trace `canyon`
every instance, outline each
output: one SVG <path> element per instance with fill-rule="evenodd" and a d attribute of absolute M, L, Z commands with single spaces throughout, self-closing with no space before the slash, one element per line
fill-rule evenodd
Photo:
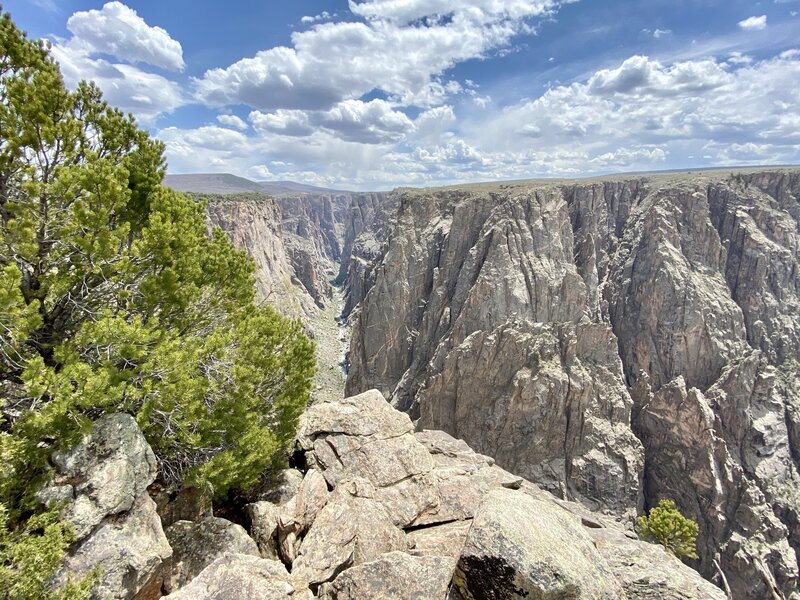
<path fill-rule="evenodd" d="M 622 530 L 631 530 L 634 517 L 667 497 L 699 524 L 698 559 L 690 565 L 734 598 L 797 598 L 800 540 L 800 366 L 800 245 L 800 170 L 767 168 L 635 175 L 571 181 L 538 180 L 374 193 L 315 191 L 210 195 L 206 207 L 209 225 L 218 225 L 256 261 L 258 295 L 282 312 L 302 319 L 317 344 L 319 371 L 311 408 L 377 389 L 394 408 L 408 415 L 417 431 L 442 430 L 560 501 L 575 503 Z M 209 195 L 208 179 L 189 191 Z M 342 343 L 349 346 L 343 370 L 340 366 Z"/>

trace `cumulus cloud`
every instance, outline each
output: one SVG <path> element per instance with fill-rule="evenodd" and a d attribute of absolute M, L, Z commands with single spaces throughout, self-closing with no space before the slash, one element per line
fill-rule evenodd
<path fill-rule="evenodd" d="M 249 128 L 248 124 L 246 123 L 240 118 L 234 115 L 225 114 L 221 114 L 216 117 L 217 121 L 221 124 L 243 131 Z"/>
<path fill-rule="evenodd" d="M 185 67 L 181 44 L 175 40 L 162 28 L 149 26 L 134 10 L 119 2 L 113 1 L 105 4 L 102 9 L 76 12 L 68 20 L 67 27 L 73 36 L 72 44 L 80 47 L 86 54 L 95 53 L 107 54 L 128 62 L 140 62 L 168 70 L 181 71 Z"/>
<path fill-rule="evenodd" d="M 182 170 L 208 170 L 209 165 L 248 176 L 249 169 L 268 164 L 272 178 L 304 180 L 333 188 L 384 189 L 400 185 L 423 185 L 542 176 L 570 176 L 626 170 L 642 170 L 755 162 L 769 164 L 796 162 L 800 157 L 800 51 L 794 50 L 760 61 L 742 56 L 665 63 L 645 56 L 633 56 L 616 65 L 599 70 L 576 83 L 552 87 L 539 96 L 495 111 L 481 110 L 468 101 L 457 106 L 441 105 L 421 111 L 413 121 L 389 101 L 344 101 L 322 111 L 281 109 L 269 112 L 251 112 L 252 133 L 247 135 L 224 128 L 225 135 L 208 127 L 191 130 L 172 129 L 159 136 L 166 141 L 170 164 Z"/>
<path fill-rule="evenodd" d="M 357 100 L 346 100 L 325 111 L 311 111 L 280 109 L 271 113 L 253 111 L 249 118 L 257 130 L 290 136 L 305 137 L 322 128 L 343 140 L 369 144 L 399 143 L 414 126 L 404 112 L 394 110 L 391 104 L 383 100 L 375 99 L 368 102 Z"/>
<path fill-rule="evenodd" d="M 767 24 L 767 18 L 765 14 L 760 16 L 753 16 L 738 22 L 739 27 L 744 30 L 762 30 L 766 28 Z"/>
<path fill-rule="evenodd" d="M 111 105 L 132 113 L 144 124 L 152 124 L 162 114 L 171 112 L 186 103 L 179 85 L 158 74 L 146 72 L 133 66 L 120 63 L 113 63 L 103 59 L 94 59 L 80 52 L 75 52 L 73 48 L 56 44 L 52 48 L 53 55 L 60 65 L 67 86 L 75 87 L 80 80 L 90 80 L 97 84 L 103 92 L 105 98 Z"/>
<path fill-rule="evenodd" d="M 157 73 L 150 72 L 129 63 L 144 64 L 168 70 L 178 71 L 184 68 L 181 45 L 170 37 L 164 29 L 147 25 L 132 9 L 118 2 L 108 2 L 102 9 L 77 12 L 68 19 L 67 26 L 73 36 L 69 40 L 56 39 L 52 47 L 53 55 L 59 63 L 67 86 L 74 87 L 80 80 L 91 80 L 97 84 L 110 104 L 133 114 L 144 124 L 154 124 L 158 117 L 186 104 L 187 100 L 179 84 Z"/>
<path fill-rule="evenodd" d="M 518 34 L 530 31 L 530 19 L 549 16 L 564 2 L 553 0 L 493 0 L 423 1 L 370 0 L 365 2 L 349 2 L 350 10 L 366 22 L 320 23 L 307 31 L 292 34 L 292 47 L 274 47 L 238 61 L 225 68 L 211 69 L 195 82 L 197 99 L 210 105 L 245 104 L 262 111 L 282 109 L 328 110 L 344 100 L 357 99 L 374 90 L 381 90 L 403 105 L 431 106 L 441 103 L 447 96 L 462 90 L 459 83 L 445 79 L 443 74 L 457 63 L 486 56 L 490 51 L 503 48 Z M 424 25 L 416 22 L 426 17 Z"/>
<path fill-rule="evenodd" d="M 303 16 L 300 21 L 304 24 L 309 24 L 320 21 L 328 20 L 337 15 L 331 15 L 328 11 L 324 11 L 318 15 L 312 16 Z"/>
<path fill-rule="evenodd" d="M 637 159 L 631 165 L 646 166 L 665 157 L 652 151 L 660 149 L 670 156 L 708 155 L 701 149 L 714 144 L 746 143 L 765 144 L 771 147 L 773 156 L 787 163 L 798 158 L 800 138 L 797 127 L 800 110 L 800 62 L 798 53 L 788 52 L 774 58 L 736 67 L 713 60 L 689 61 L 669 65 L 641 56 L 631 57 L 616 68 L 600 70 L 581 83 L 552 88 L 538 98 L 505 110 L 488 121 L 471 124 L 466 140 L 481 140 L 480 148 L 496 152 L 513 151 L 526 146 L 578 151 L 589 159 L 576 158 L 575 167 L 591 171 L 594 159 L 623 148 L 640 153 L 627 156 Z"/>

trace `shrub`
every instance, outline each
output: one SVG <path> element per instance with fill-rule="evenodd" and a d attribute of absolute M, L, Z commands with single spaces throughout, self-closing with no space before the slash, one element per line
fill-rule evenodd
<path fill-rule="evenodd" d="M 698 524 L 694 521 L 683 516 L 678 510 L 674 501 L 669 499 L 662 499 L 657 506 L 651 509 L 648 515 L 639 517 L 636 522 L 636 529 L 640 536 L 654 541 L 662 545 L 668 551 L 678 558 L 686 557 L 694 559 L 698 558 L 696 551 L 696 540 L 699 530 Z"/>

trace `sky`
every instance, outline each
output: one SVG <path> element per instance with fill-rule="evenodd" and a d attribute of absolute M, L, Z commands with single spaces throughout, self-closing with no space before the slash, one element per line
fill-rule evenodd
<path fill-rule="evenodd" d="M 170 173 L 229 173 L 261 181 L 290 180 L 339 189 L 369 190 L 536 177 L 578 177 L 621 172 L 725 166 L 800 163 L 800 0 L 340 0 L 323 2 L 318 0 L 134 0 L 108 2 L 84 0 L 5 0 L 2 5 L 31 37 L 48 38 L 69 87 L 82 79 L 96 81 L 110 103 L 134 114 L 140 125 L 164 142 Z"/>

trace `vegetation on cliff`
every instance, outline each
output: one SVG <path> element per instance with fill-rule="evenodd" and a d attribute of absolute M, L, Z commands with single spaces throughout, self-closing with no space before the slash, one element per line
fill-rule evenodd
<path fill-rule="evenodd" d="M 106 105 L 94 84 L 82 83 L 74 92 L 67 89 L 45 43 L 28 40 L 5 13 L 0 20 L 0 505 L 3 529 L 0 538 L 0 573 L 13 575 L 22 539 L 34 533 L 63 549 L 69 528 L 38 527 L 31 533 L 31 515 L 42 511 L 34 495 L 50 475 L 48 459 L 53 451 L 73 445 L 100 414 L 122 411 L 134 415 L 159 459 L 160 478 L 170 484 L 192 483 L 222 494 L 229 489 L 253 486 L 266 468 L 280 460 L 307 400 L 314 368 L 314 349 L 298 322 L 288 321 L 267 307 L 254 305 L 253 261 L 233 247 L 221 230 L 208 235 L 202 204 L 160 185 L 164 174 L 163 146 L 137 127 L 133 119 Z"/>
<path fill-rule="evenodd" d="M 688 557 L 697 560 L 696 543 L 699 527 L 696 522 L 683 516 L 677 508 L 676 503 L 669 499 L 661 499 L 658 505 L 652 508 L 646 516 L 640 516 L 636 522 L 637 532 L 644 538 L 652 540 L 662 545 L 665 549 L 678 558 Z"/>

